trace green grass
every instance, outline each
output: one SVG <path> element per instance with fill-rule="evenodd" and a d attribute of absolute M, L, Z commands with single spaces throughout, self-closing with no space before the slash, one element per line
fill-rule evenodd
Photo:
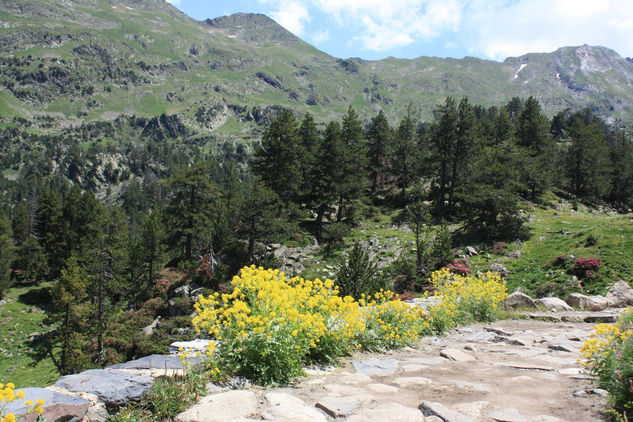
<path fill-rule="evenodd" d="M 47 359 L 37 362 L 30 355 L 30 335 L 43 332 L 43 322 L 45 315 L 40 306 L 50 302 L 48 291 L 50 285 L 42 282 L 39 286 L 17 287 L 10 289 L 5 296 L 6 304 L 0 306 L 0 354 L 2 358 L 0 362 L 0 382 L 13 381 L 18 388 L 36 386 L 45 386 L 51 384 L 59 378 L 59 374 L 51 360 Z"/>

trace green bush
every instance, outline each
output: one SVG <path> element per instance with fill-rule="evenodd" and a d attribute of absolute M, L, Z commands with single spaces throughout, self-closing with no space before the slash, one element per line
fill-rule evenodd
<path fill-rule="evenodd" d="M 357 300 L 361 298 L 361 295 L 372 295 L 385 287 L 383 282 L 379 275 L 378 267 L 372 261 L 367 251 L 363 248 L 359 242 L 356 242 L 353 247 L 346 262 L 339 268 L 336 280 L 336 283 L 339 287 L 341 296 L 350 296 Z"/>

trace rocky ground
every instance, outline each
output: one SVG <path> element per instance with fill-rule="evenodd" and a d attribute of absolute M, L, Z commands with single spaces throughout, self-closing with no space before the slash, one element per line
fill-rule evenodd
<path fill-rule="evenodd" d="M 341 367 L 327 371 L 313 369 L 303 381 L 292 387 L 272 389 L 247 388 L 242 390 L 220 391 L 204 398 L 199 404 L 178 416 L 178 422 L 245 421 L 263 420 L 288 421 L 332 421 L 340 418 L 350 422 L 373 421 L 541 421 L 601 421 L 605 403 L 604 392 L 595 388 L 579 366 L 580 348 L 593 330 L 594 324 L 580 321 L 589 320 L 595 322 L 612 321 L 617 311 L 596 312 L 541 313 L 533 316 L 551 320 L 531 319 L 507 320 L 488 325 L 474 325 L 457 329 L 447 336 L 422 338 L 420 347 L 380 354 L 357 353 Z"/>

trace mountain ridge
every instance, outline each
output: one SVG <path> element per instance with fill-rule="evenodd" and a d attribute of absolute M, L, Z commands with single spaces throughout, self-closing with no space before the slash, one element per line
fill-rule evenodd
<path fill-rule="evenodd" d="M 501 105 L 512 98 L 534 96 L 550 116 L 561 110 L 588 107 L 611 123 L 633 124 L 633 64 L 606 47 L 562 47 L 551 53 L 530 53 L 499 62 L 471 57 L 460 59 L 429 57 L 410 59 L 389 58 L 373 61 L 354 58 L 341 59 L 330 56 L 298 38 L 265 15 L 243 13 L 201 21 L 194 20 L 163 0 L 66 0 L 56 3 L 46 0 L 1 0 L 0 5 L 0 44 L 5 52 L 0 54 L 0 119 L 9 125 L 19 117 L 30 122 L 29 130 L 55 132 L 90 122 L 109 121 L 121 115 L 156 116 L 162 114 L 177 114 L 185 126 L 195 133 L 254 139 L 279 107 L 288 107 L 299 113 L 310 112 L 321 122 L 334 118 L 351 105 L 367 120 L 383 109 L 392 122 L 410 102 L 417 106 L 422 119 L 432 119 L 431 110 L 447 96 L 468 96 L 472 102 L 488 107 Z"/>

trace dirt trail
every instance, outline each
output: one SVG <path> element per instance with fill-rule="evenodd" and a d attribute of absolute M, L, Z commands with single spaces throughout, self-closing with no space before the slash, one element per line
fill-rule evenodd
<path fill-rule="evenodd" d="M 435 414 L 445 421 L 471 420 L 480 421 L 600 421 L 605 401 L 599 390 L 597 395 L 587 376 L 583 374 L 577 361 L 580 357 L 580 348 L 593 330 L 594 324 L 581 322 L 548 322 L 530 319 L 499 321 L 493 324 L 463 327 L 446 336 L 423 338 L 419 349 L 410 349 L 380 354 L 358 353 L 343 366 L 329 373 L 313 373 L 295 387 L 274 390 L 300 398 L 309 406 L 319 403 L 330 410 L 326 420 L 334 420 L 331 415 L 349 416 L 347 420 L 392 420 L 378 418 L 379 410 L 394 403 L 417 410 L 423 402 L 432 402 L 443 406 L 428 405 L 425 415 Z"/>

